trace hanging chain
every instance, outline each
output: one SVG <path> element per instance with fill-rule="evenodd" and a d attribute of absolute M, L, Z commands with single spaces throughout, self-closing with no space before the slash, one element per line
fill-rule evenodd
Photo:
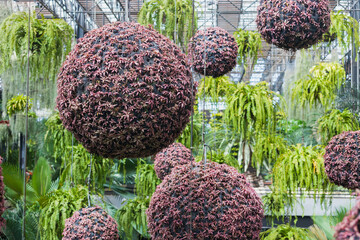
<path fill-rule="evenodd" d="M 24 143 L 25 151 L 24 157 L 23 182 L 23 213 L 22 234 L 22 239 L 25 240 L 26 238 L 25 234 L 26 224 L 25 215 L 26 217 L 26 175 L 27 155 L 27 149 L 28 129 L 28 122 L 29 102 L 29 88 L 30 68 L 30 32 L 31 24 L 30 19 L 31 11 L 30 7 L 30 3 L 29 1 L 28 16 L 28 31 L 27 62 L 27 69 L 26 90 L 26 110 L 25 115 L 26 113 L 25 122 L 25 145 Z"/>
<path fill-rule="evenodd" d="M 204 20 L 205 31 L 204 32 L 204 51 L 203 55 L 204 71 L 204 78 L 203 83 L 204 85 L 203 90 L 204 88 L 203 96 L 202 123 L 202 133 L 203 153 L 203 160 L 204 166 L 206 165 L 207 161 L 207 151 L 205 139 L 205 116 L 206 118 L 205 106 L 206 96 L 205 92 L 206 74 L 207 63 L 206 58 L 207 54 L 206 43 L 206 35 L 207 9 L 207 0 L 205 0 Z"/>
<path fill-rule="evenodd" d="M 89 182 L 87 182 L 88 184 L 88 207 L 92 206 L 91 205 L 91 199 L 90 195 L 91 189 L 91 181 L 92 165 L 92 156 L 93 158 L 92 154 L 90 154 L 90 158 L 89 173 L 87 181 Z"/>

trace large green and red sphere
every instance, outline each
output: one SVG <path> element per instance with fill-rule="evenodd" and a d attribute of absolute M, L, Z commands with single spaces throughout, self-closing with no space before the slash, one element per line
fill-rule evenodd
<path fill-rule="evenodd" d="M 189 60 L 192 64 L 194 71 L 206 76 L 218 77 L 228 73 L 236 66 L 236 62 L 237 56 L 238 46 L 233 37 L 225 30 L 219 27 L 210 27 L 203 30 L 199 30 L 191 40 L 188 46 L 188 50 L 189 54 L 188 56 Z"/>
<path fill-rule="evenodd" d="M 259 234 L 262 226 L 263 212 L 261 200 L 255 191 L 248 183 L 243 175 L 239 173 L 235 168 L 222 164 L 210 162 L 205 165 L 201 162 L 192 162 L 185 165 L 180 165 L 174 168 L 171 173 L 162 182 L 157 188 L 151 199 L 147 214 L 148 226 L 149 232 L 153 240 L 221 239 L 254 240 L 259 238 Z"/>
<path fill-rule="evenodd" d="M 152 29 L 136 23 L 116 22 L 88 32 L 78 43 L 68 56 L 61 69 L 58 78 L 58 89 L 57 106 L 63 124 L 88 151 L 106 157 L 114 158 L 137 157 L 144 157 L 152 155 L 171 144 L 182 132 L 189 120 L 195 95 L 192 91 L 190 69 L 187 64 L 185 56 L 178 47 L 167 38 Z"/>

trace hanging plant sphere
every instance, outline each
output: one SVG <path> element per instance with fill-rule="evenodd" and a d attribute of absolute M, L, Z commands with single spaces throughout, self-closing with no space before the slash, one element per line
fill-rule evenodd
<path fill-rule="evenodd" d="M 325 161 L 324 162 L 326 172 L 331 182 L 349 189 L 355 189 L 360 188 L 360 131 L 347 131 L 333 137 L 328 144 L 326 148 L 326 152 L 324 156 Z"/>
<path fill-rule="evenodd" d="M 186 148 L 183 144 L 179 143 L 173 143 L 168 147 L 164 149 L 155 156 L 154 165 L 154 169 L 159 179 L 164 180 L 165 176 L 169 175 L 174 167 L 179 165 L 183 165 L 195 160 L 191 153 L 190 149 Z"/>
<path fill-rule="evenodd" d="M 191 40 L 188 46 L 188 50 L 189 54 L 188 57 L 195 71 L 203 75 L 217 77 L 221 76 L 231 71 L 236 65 L 237 54 L 238 48 L 237 44 L 232 36 L 225 30 L 221 28 L 217 27 L 210 27 L 204 30 L 199 30 Z M 206 72 L 205 69 L 205 64 L 206 66 Z"/>
<path fill-rule="evenodd" d="M 147 211 L 148 229 L 153 240 L 194 239 L 232 239 L 245 240 L 258 239 L 262 224 L 263 213 L 262 204 L 260 199 L 254 190 L 246 181 L 244 176 L 238 172 L 235 168 L 222 164 L 211 162 L 203 166 L 203 163 L 194 162 L 181 166 L 175 167 L 172 171 L 157 188 L 151 199 L 149 207 Z"/>
<path fill-rule="evenodd" d="M 258 14 L 256 20 L 258 31 L 269 44 L 273 44 L 280 48 L 294 51 L 299 49 L 308 48 L 321 40 L 324 33 L 328 32 L 330 25 L 330 10 L 328 6 L 328 0 L 262 0 L 258 8 Z"/>
<path fill-rule="evenodd" d="M 81 210 L 74 212 L 73 216 L 65 220 L 65 228 L 63 232 L 63 236 L 62 240 L 69 240 L 82 239 L 95 240 L 100 239 L 115 240 L 119 239 L 117 224 L 115 220 L 101 208 L 99 206 L 83 208 Z"/>
<path fill-rule="evenodd" d="M 343 219 L 342 221 L 335 226 L 335 232 L 334 236 L 336 240 L 346 240 L 344 239 L 359 240 L 360 238 L 360 231 L 359 227 L 360 223 L 360 201 L 359 197 L 357 197 L 357 201 L 355 205 Z"/>
<path fill-rule="evenodd" d="M 62 66 L 58 79 L 58 90 L 57 105 L 62 123 L 89 152 L 111 158 L 127 158 L 146 157 L 154 154 L 171 144 L 182 132 L 189 120 L 195 95 L 191 90 L 191 74 L 184 55 L 177 46 L 168 39 L 151 28 L 147 28 L 136 23 L 116 22 L 88 32 L 79 42 L 71 52 Z"/>

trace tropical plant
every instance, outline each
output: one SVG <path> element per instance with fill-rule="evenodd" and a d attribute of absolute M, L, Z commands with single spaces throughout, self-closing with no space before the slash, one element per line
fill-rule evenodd
<path fill-rule="evenodd" d="M 261 36 L 258 32 L 250 31 L 243 29 L 238 28 L 240 29 L 236 30 L 233 35 L 238 45 L 238 64 L 242 64 L 246 67 L 249 63 L 253 66 L 257 63 L 258 55 L 262 48 L 262 45 Z"/>
<path fill-rule="evenodd" d="M 116 213 L 115 218 L 118 222 L 119 228 L 125 235 L 126 239 L 130 240 L 134 239 L 133 236 L 136 233 L 142 236 L 147 237 L 151 237 L 148 233 L 146 214 L 146 210 L 148 209 L 150 198 L 146 198 L 136 197 L 137 198 L 127 200 L 127 201 Z"/>
<path fill-rule="evenodd" d="M 7 110 L 7 114 L 9 115 L 10 118 L 13 114 L 21 113 L 24 113 L 26 110 L 26 105 L 27 97 L 22 94 L 15 96 L 8 100 L 6 106 Z M 28 100 L 28 109 L 30 110 L 32 107 L 32 100 L 30 97 Z"/>
<path fill-rule="evenodd" d="M 191 135 L 191 123 L 188 123 L 183 131 L 176 141 L 183 144 L 185 146 L 190 149 L 191 149 L 191 137 L 193 138 L 193 149 L 197 149 L 199 146 L 201 142 L 201 136 L 202 138 L 201 132 L 201 128 L 202 128 L 200 116 L 199 114 L 194 114 L 193 117 L 193 134 Z"/>
<path fill-rule="evenodd" d="M 342 51 L 345 51 L 351 48 L 353 44 L 355 50 L 360 48 L 360 43 L 359 22 L 354 18 L 346 14 L 342 10 L 335 12 L 331 12 L 331 24 L 328 33 L 324 34 L 324 37 L 328 38 L 334 36 L 338 41 L 339 46 L 342 48 Z"/>
<path fill-rule="evenodd" d="M 312 0 L 301 1 L 295 0 L 297 1 L 267 0 L 263 0 L 259 6 L 256 21 L 258 30 L 267 43 L 275 45 L 286 50 L 293 50 L 293 51 L 304 48 L 308 48 L 321 40 L 324 33 L 328 31 L 330 24 L 330 11 L 327 0 L 311 1 Z"/>
<path fill-rule="evenodd" d="M 340 64 L 336 63 L 320 63 L 311 69 L 307 79 L 300 79 L 296 81 L 294 86 L 292 90 L 292 100 L 294 100 L 294 103 L 299 103 L 302 108 L 308 106 L 311 108 L 319 104 L 320 104 L 327 110 L 334 102 L 336 97 L 337 91 L 341 85 L 345 82 L 345 70 Z"/>
<path fill-rule="evenodd" d="M 39 222 L 41 229 L 40 233 L 41 239 L 56 240 L 62 238 L 62 234 L 65 226 L 65 220 L 73 215 L 74 212 L 82 208 L 87 206 L 88 200 L 87 196 L 88 192 L 86 188 L 82 186 L 78 186 L 70 189 L 60 189 L 53 192 L 51 194 L 46 200 L 40 204 L 41 209 Z"/>
<path fill-rule="evenodd" d="M 279 105 L 274 100 L 277 96 L 282 101 L 282 97 L 274 92 L 269 90 L 266 82 L 260 82 L 254 86 L 243 83 L 238 83 L 233 93 L 228 95 L 226 99 L 227 107 L 224 113 L 224 121 L 230 126 L 232 126 L 235 131 L 240 133 L 242 139 L 249 141 L 254 132 L 259 132 L 265 130 L 270 133 L 275 131 L 277 106 Z"/>
<path fill-rule="evenodd" d="M 211 151 L 211 152 L 207 154 L 207 159 L 210 161 L 215 162 L 221 164 L 225 164 L 229 166 L 233 167 L 240 171 L 242 167 L 239 163 L 236 158 L 235 158 L 230 154 L 224 154 L 226 153 L 220 150 L 215 150 L 217 151 Z M 199 155 L 196 160 L 199 161 L 200 161 L 204 158 L 200 155 Z"/>
<path fill-rule="evenodd" d="M 70 50 L 74 32 L 70 25 L 61 19 L 46 19 L 44 18 L 38 19 L 35 12 L 29 15 L 27 12 L 15 12 L 4 20 L 0 26 L 0 30 L 2 33 L 0 37 L 0 55 L 2 60 L 0 66 L 0 72 L 4 72 L 10 68 L 16 67 L 25 77 L 26 70 L 28 47 L 30 50 L 30 63 L 31 79 L 35 81 L 40 81 L 46 84 L 46 81 L 54 81 L 60 66 L 65 57 Z M 28 37 L 30 38 L 30 46 L 28 46 Z M 28 27 L 30 19 L 30 30 Z"/>
<path fill-rule="evenodd" d="M 281 193 L 286 193 L 290 196 L 297 193 L 298 189 L 309 193 L 312 190 L 315 201 L 318 193 L 322 205 L 325 202 L 325 195 L 333 190 L 334 185 L 331 184 L 325 172 L 324 161 L 323 156 L 325 152 L 324 148 L 320 146 L 311 146 L 305 147 L 299 144 L 290 147 L 286 152 L 282 154 L 276 162 L 272 171 L 273 177 L 274 187 L 278 189 Z"/>
<path fill-rule="evenodd" d="M 58 111 L 48 118 L 45 124 L 47 128 L 47 131 L 45 135 L 45 139 L 44 139 L 47 144 L 48 151 L 49 149 L 50 151 L 50 146 L 53 153 L 53 155 L 55 159 L 56 160 L 60 159 L 69 149 L 67 148 L 74 145 L 74 146 L 78 145 L 77 141 L 73 138 L 71 132 L 70 132 L 64 128 L 60 119 Z"/>
<path fill-rule="evenodd" d="M 229 77 L 227 76 L 222 76 L 215 78 L 210 76 L 204 78 L 200 80 L 200 84 L 198 92 L 198 96 L 202 99 L 204 95 L 206 99 L 208 97 L 210 101 L 216 103 L 224 99 L 227 94 L 231 94 L 232 91 L 236 85 L 231 82 Z"/>
<path fill-rule="evenodd" d="M 162 181 L 158 178 L 154 169 L 154 165 L 152 164 L 148 164 L 142 160 L 140 159 L 138 162 L 136 173 L 135 183 L 136 187 L 136 194 L 140 197 L 145 198 L 149 197 L 150 198 L 155 191 L 158 184 Z"/>
<path fill-rule="evenodd" d="M 61 181 L 69 180 L 73 183 L 77 185 L 87 185 L 89 179 L 90 163 L 91 161 L 91 180 L 92 190 L 102 190 L 107 177 L 110 173 L 113 164 L 113 160 L 95 155 L 90 154 L 81 144 L 74 146 L 68 146 L 66 151 L 62 159 L 62 161 L 66 167 L 62 174 Z"/>
<path fill-rule="evenodd" d="M 308 230 L 306 229 L 295 227 L 291 227 L 290 224 L 281 224 L 283 225 L 279 225 L 275 228 L 272 228 L 266 231 L 261 233 L 260 239 L 263 240 L 304 240 L 308 239 Z"/>
<path fill-rule="evenodd" d="M 57 82 L 58 86 L 57 107 L 63 124 L 90 153 L 109 158 L 128 158 L 147 157 L 156 153 L 176 140 L 189 121 L 192 112 L 196 90 L 193 91 L 192 76 L 189 67 L 186 63 L 186 57 L 177 46 L 164 36 L 154 30 L 133 22 L 116 22 L 88 32 L 69 54 L 61 69 Z M 110 44 L 117 46 L 123 46 L 122 55 L 115 54 L 116 50 L 106 47 Z M 103 50 L 93 51 L 97 49 L 104 48 Z M 112 36 L 105 37 L 108 33 Z M 109 54 L 113 58 L 108 58 Z M 86 80 L 82 77 L 86 75 Z"/>
<path fill-rule="evenodd" d="M 158 31 L 182 46 L 186 46 L 189 40 L 193 35 L 194 29 L 197 29 L 197 16 L 196 12 L 197 11 L 193 12 L 193 0 L 146 0 L 142 6 L 140 10 L 138 18 L 138 22 L 143 25 L 147 25 L 151 24 Z M 193 19 L 193 13 L 195 14 Z"/>
<path fill-rule="evenodd" d="M 322 144 L 327 144 L 331 138 L 345 131 L 351 131 L 360 130 L 359 123 L 357 119 L 357 115 L 353 114 L 347 109 L 341 112 L 341 110 L 333 109 L 317 120 L 317 133 L 320 135 Z"/>

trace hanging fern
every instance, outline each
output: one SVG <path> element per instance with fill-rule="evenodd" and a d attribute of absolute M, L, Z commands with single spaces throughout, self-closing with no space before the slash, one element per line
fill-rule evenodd
<path fill-rule="evenodd" d="M 13 114 L 21 113 L 24 113 L 26 110 L 26 105 L 27 97 L 21 94 L 16 96 L 15 96 L 8 100 L 6 106 L 7 110 L 7 114 L 9 115 L 10 118 Z M 32 99 L 29 99 L 29 111 L 32 107 Z"/>
<path fill-rule="evenodd" d="M 345 50 L 351 49 L 353 43 L 354 45 L 354 49 L 359 49 L 360 43 L 359 22 L 351 16 L 347 15 L 342 11 L 336 12 L 331 12 L 331 23 L 329 31 L 326 35 L 325 33 L 323 37 L 328 38 L 334 36 L 338 41 L 339 46 L 341 47 L 342 51 L 347 51 Z"/>
<path fill-rule="evenodd" d="M 68 151 L 68 147 L 73 145 L 72 144 L 72 136 L 71 132 L 70 132 L 64 128 L 60 119 L 58 111 L 48 118 L 45 124 L 47 128 L 47 131 L 45 135 L 45 142 L 48 144 L 48 150 L 50 150 L 50 146 L 49 146 L 51 143 L 53 147 L 52 149 L 55 160 L 59 159 L 61 157 Z M 74 137 L 74 143 L 75 147 L 78 144 Z"/>
<path fill-rule="evenodd" d="M 337 90 L 345 81 L 346 74 L 344 68 L 340 64 L 336 63 L 319 63 L 310 70 L 310 74 L 307 79 L 301 79 L 296 81 L 293 89 L 292 90 L 292 100 L 297 100 L 293 102 L 299 103 L 301 107 L 309 106 L 311 108 L 319 104 L 320 104 L 326 109 L 330 107 L 334 103 L 335 97 L 336 99 Z"/>
<path fill-rule="evenodd" d="M 357 120 L 357 116 L 352 113 L 347 109 L 342 112 L 336 109 L 334 109 L 329 112 L 317 120 L 318 130 L 317 128 L 317 133 L 321 136 L 321 140 L 324 145 L 328 145 L 327 144 L 333 136 L 337 135 L 345 131 L 355 131 L 359 130 L 359 123 Z"/>
<path fill-rule="evenodd" d="M 278 189 L 281 192 L 288 193 L 290 196 L 296 193 L 298 190 L 313 191 L 314 199 L 318 193 L 320 196 L 321 203 L 324 203 L 326 193 L 332 192 L 334 185 L 330 183 L 328 178 L 325 172 L 323 156 L 326 150 L 322 147 L 317 146 L 311 147 L 313 146 L 304 147 L 299 144 L 294 146 L 293 146 L 287 151 L 279 157 L 273 169 L 273 175 L 274 187 Z"/>
<path fill-rule="evenodd" d="M 73 188 L 68 190 L 62 189 L 56 191 L 51 194 L 47 200 L 41 204 L 41 210 L 39 223 L 41 227 L 40 236 L 41 234 L 41 239 L 53 240 L 57 240 L 62 238 L 62 234 L 64 227 L 66 219 L 72 216 L 74 212 L 82 208 L 87 206 L 87 191 L 85 187 L 80 186 Z"/>
<path fill-rule="evenodd" d="M 248 64 L 248 63 L 252 65 L 253 66 L 257 63 L 258 55 L 262 48 L 261 35 L 257 32 L 240 29 L 236 30 L 233 35 L 238 45 L 238 61 L 239 65 L 244 64 L 245 68 Z"/>
<path fill-rule="evenodd" d="M 150 238 L 150 235 L 148 233 L 147 226 L 146 211 L 149 206 L 150 198 L 146 198 L 136 197 L 137 198 L 127 200 L 126 204 L 119 209 L 116 213 L 115 218 L 118 222 L 119 228 L 125 235 L 126 239 L 130 240 L 134 239 L 133 235 L 136 231 L 140 235 L 144 236 L 146 238 Z"/>
<path fill-rule="evenodd" d="M 202 128 L 200 116 L 198 114 L 194 114 L 193 119 L 193 148 L 198 148 L 201 142 L 201 126 Z M 182 133 L 177 140 L 177 142 L 181 143 L 185 146 L 190 149 L 191 147 L 191 123 L 188 123 Z"/>
<path fill-rule="evenodd" d="M 173 40 L 174 40 L 175 31 L 177 36 L 176 42 L 183 46 L 187 46 L 188 41 L 193 35 L 192 21 L 193 11 L 192 5 L 194 1 L 190 0 L 148 0 L 144 2 L 144 3 L 139 13 L 138 20 L 139 24 L 146 25 L 151 24 L 157 30 L 162 34 Z M 194 29 L 197 30 L 197 15 L 195 10 L 194 23 Z M 175 16 L 175 1 L 176 1 L 176 19 Z"/>
<path fill-rule="evenodd" d="M 260 236 L 260 240 L 303 240 L 308 239 L 308 230 L 306 229 L 295 227 L 291 227 L 290 224 L 281 224 L 283 225 L 279 225 L 275 228 L 272 228 L 264 232 L 262 232 Z"/>
<path fill-rule="evenodd" d="M 103 190 L 103 185 L 106 181 L 106 177 L 110 174 L 114 162 L 110 159 L 90 154 L 81 144 L 74 146 L 68 146 L 64 156 L 63 155 L 62 162 L 66 161 L 66 168 L 62 175 L 62 179 L 70 179 L 73 183 L 81 185 L 87 185 L 89 172 L 90 160 L 92 156 L 91 186 L 93 186 L 92 190 L 98 189 Z M 71 166 L 73 173 L 72 180 L 71 178 Z M 73 157 L 73 160 L 70 159 Z"/>
<path fill-rule="evenodd" d="M 279 156 L 287 151 L 287 144 L 285 139 L 279 135 L 272 133 L 267 135 L 266 132 L 261 132 L 256 135 L 255 142 L 253 149 L 252 165 L 257 169 L 257 174 L 259 174 L 261 168 L 265 163 L 269 169 L 273 163 L 277 160 Z"/>
<path fill-rule="evenodd" d="M 0 72 L 3 72 L 13 67 L 22 72 L 25 77 L 27 67 L 28 37 L 30 34 L 30 63 L 31 79 L 35 81 L 43 80 L 45 84 L 47 80 L 54 81 L 60 65 L 71 48 L 71 44 L 73 37 L 73 28 L 63 20 L 59 19 L 44 19 L 46 18 L 37 19 L 35 12 L 29 16 L 27 12 L 16 12 L 4 20 L 0 26 L 1 35 L 0 36 L 0 55 L 2 60 L 0 66 Z M 30 30 L 28 27 L 30 17 Z"/>
<path fill-rule="evenodd" d="M 210 101 L 216 103 L 222 100 L 227 94 L 231 93 L 234 88 L 236 85 L 231 82 L 229 77 L 227 76 L 223 76 L 215 78 L 210 76 L 202 79 L 199 81 L 201 82 L 199 88 L 198 95 L 201 99 L 203 96 L 205 92 L 205 98 L 209 98 Z"/>
<path fill-rule="evenodd" d="M 145 198 L 149 197 L 150 198 L 155 191 L 158 184 L 162 181 L 158 178 L 154 169 L 154 165 L 152 164 L 148 164 L 143 160 L 139 160 L 138 163 L 136 173 L 135 183 L 136 187 L 136 194 L 140 197 Z"/>
<path fill-rule="evenodd" d="M 275 96 L 282 100 L 281 96 L 269 90 L 266 82 L 261 82 L 253 86 L 243 83 L 239 83 L 234 90 L 234 92 L 228 95 L 226 99 L 227 107 L 224 113 L 224 118 L 225 122 L 233 127 L 235 131 L 240 133 L 242 139 L 249 140 L 254 132 L 259 132 L 265 129 L 269 132 L 275 131 L 276 115 L 276 108 L 278 104 L 274 101 Z"/>

